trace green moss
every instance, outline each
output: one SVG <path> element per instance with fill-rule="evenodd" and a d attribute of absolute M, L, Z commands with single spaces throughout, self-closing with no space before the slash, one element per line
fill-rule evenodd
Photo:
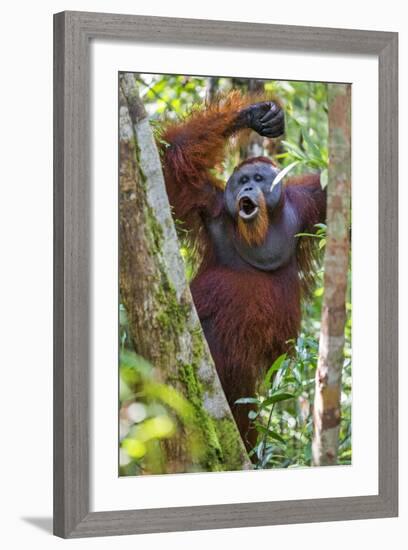
<path fill-rule="evenodd" d="M 162 262 L 162 255 L 164 235 L 163 229 L 161 225 L 158 221 L 153 208 L 149 205 L 147 200 L 145 200 L 145 218 L 146 222 L 144 226 L 146 237 L 150 243 L 150 247 L 151 253 L 157 255 L 159 269 L 160 273 L 159 280 L 156 281 L 156 302 L 162 306 L 156 317 L 156 319 L 167 338 L 162 338 L 168 342 L 172 341 L 171 336 L 178 335 L 184 331 L 189 312 L 189 307 L 178 301 L 175 289 L 170 282 Z M 134 135 L 133 141 L 134 145 L 135 162 L 138 168 L 140 179 L 139 184 L 140 192 L 146 193 L 146 177 L 141 168 L 140 161 L 140 148 Z"/>
<path fill-rule="evenodd" d="M 163 234 L 163 230 L 161 225 L 157 220 L 152 208 L 149 206 L 147 206 L 146 211 L 146 224 L 145 229 L 148 239 L 152 241 L 152 253 L 157 254 L 162 254 Z"/>
<path fill-rule="evenodd" d="M 136 139 L 136 137 L 133 133 L 133 139 L 134 149 L 135 159 L 136 165 L 138 169 L 139 178 L 138 185 L 144 190 L 142 191 L 146 191 L 146 186 L 147 178 L 141 168 L 140 157 L 140 148 Z"/>
<path fill-rule="evenodd" d="M 204 407 L 203 398 L 206 393 L 212 394 L 213 388 L 211 384 L 207 386 L 198 379 L 197 373 L 199 365 L 205 355 L 204 339 L 199 325 L 196 329 L 191 331 L 192 343 L 192 364 L 178 368 L 188 393 L 188 398 L 196 410 L 197 421 L 204 433 L 206 449 L 207 449 L 206 464 L 211 471 L 228 471 L 241 470 L 246 459 L 245 452 L 238 430 L 233 419 L 229 417 L 217 419 L 209 415 Z"/>
<path fill-rule="evenodd" d="M 161 280 L 156 290 L 156 301 L 161 307 L 156 317 L 156 318 L 165 336 L 169 337 L 179 336 L 185 331 L 190 309 L 188 304 L 180 303 L 177 298 L 176 292 L 165 273 L 163 269 L 161 272 Z"/>
<path fill-rule="evenodd" d="M 232 419 L 225 418 L 218 420 L 210 416 L 204 407 L 204 393 L 212 391 L 212 387 L 205 387 L 198 377 L 197 373 L 200 363 L 204 356 L 205 350 L 201 328 L 197 326 L 197 330 L 191 331 L 192 343 L 192 364 L 179 364 L 179 379 L 185 386 L 188 399 L 195 409 L 196 422 L 205 440 L 205 448 L 206 452 L 205 461 L 205 467 L 211 471 L 237 470 L 242 468 L 242 447 L 237 429 Z"/>
<path fill-rule="evenodd" d="M 203 339 L 204 337 L 200 326 L 198 326 L 190 332 L 191 336 L 192 344 L 192 353 L 193 359 L 197 364 L 203 359 L 204 355 L 204 346 Z"/>
<path fill-rule="evenodd" d="M 223 419 L 215 420 L 216 433 L 219 441 L 222 441 L 222 445 L 223 449 L 225 470 L 242 470 L 243 451 L 242 446 L 240 443 L 239 437 L 236 426 L 232 419 L 224 418 Z"/>
<path fill-rule="evenodd" d="M 202 331 L 199 324 L 196 329 L 190 331 L 192 347 L 191 360 L 188 364 L 179 360 L 176 371 L 167 382 L 184 385 L 184 394 L 193 408 L 194 412 L 193 424 L 189 428 L 193 433 L 192 440 L 201 439 L 199 460 L 200 466 L 210 471 L 236 470 L 242 468 L 242 449 L 236 428 L 232 420 L 227 418 L 220 420 L 215 419 L 209 415 L 204 406 L 204 393 L 213 391 L 211 385 L 207 386 L 200 381 L 197 372 L 205 353 Z M 162 258 L 162 251 L 164 236 L 163 229 L 157 219 L 153 210 L 148 204 L 145 209 L 145 228 L 146 236 L 150 243 L 151 252 L 156 255 L 160 273 L 157 281 L 152 286 L 155 293 L 155 300 L 160 306 L 155 320 L 159 325 L 163 336 L 159 343 L 162 357 L 174 356 L 179 336 L 185 332 L 190 313 L 190 301 L 178 300 L 175 289 L 168 277 Z M 140 152 L 136 143 L 135 152 L 136 162 L 139 169 L 140 179 L 140 192 L 146 193 L 146 179 L 140 167 L 139 157 Z"/>
<path fill-rule="evenodd" d="M 210 471 L 220 471 L 225 470 L 223 454 L 218 436 L 212 419 L 204 408 L 203 399 L 203 388 L 197 377 L 196 369 L 196 365 L 180 363 L 178 371 L 179 373 L 179 380 L 184 386 L 186 390 L 187 398 L 194 409 L 195 415 L 195 423 L 198 431 L 201 432 L 204 440 L 205 456 L 203 461 L 206 468 Z"/>

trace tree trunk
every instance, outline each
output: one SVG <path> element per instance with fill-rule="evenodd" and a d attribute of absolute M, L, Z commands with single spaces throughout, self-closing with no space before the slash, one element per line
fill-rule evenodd
<path fill-rule="evenodd" d="M 345 308 L 349 252 L 349 233 L 351 192 L 350 188 L 351 166 L 351 126 L 350 122 L 351 100 L 351 89 L 349 85 L 335 84 L 328 84 L 329 112 L 329 147 L 330 157 L 327 196 L 327 240 L 324 264 L 324 294 L 319 349 L 319 356 L 315 384 L 314 419 L 314 434 L 312 447 L 313 465 L 332 465 L 337 463 L 338 443 L 341 414 L 341 379 L 344 356 L 344 335 L 346 316 Z"/>
<path fill-rule="evenodd" d="M 248 158 L 262 156 L 265 154 L 264 144 L 265 140 L 264 138 L 254 131 L 252 131 L 249 135 L 245 145 L 241 147 L 240 154 L 241 159 L 244 160 Z M 245 81 L 249 93 L 257 93 L 261 94 L 264 90 L 264 84 L 262 80 L 254 79 L 249 79 Z"/>
<path fill-rule="evenodd" d="M 153 364 L 160 381 L 177 389 L 192 405 L 194 420 L 187 427 L 181 423 L 175 435 L 166 442 L 167 463 L 165 472 L 240 470 L 249 467 L 250 463 L 218 378 L 192 299 L 185 276 L 183 263 L 167 197 L 158 153 L 147 116 L 138 94 L 134 74 L 128 73 L 120 75 L 120 292 L 128 317 L 129 327 L 137 352 Z M 193 463 L 189 445 L 192 441 L 202 449 Z"/>
<path fill-rule="evenodd" d="M 207 98 L 211 103 L 215 99 L 219 91 L 219 78 L 215 77 L 209 77 L 208 81 L 207 92 Z"/>

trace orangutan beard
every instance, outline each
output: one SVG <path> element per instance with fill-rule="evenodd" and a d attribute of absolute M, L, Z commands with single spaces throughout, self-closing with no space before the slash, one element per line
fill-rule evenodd
<path fill-rule="evenodd" d="M 239 236 L 250 246 L 258 246 L 265 240 L 267 233 L 269 224 L 269 220 L 264 195 L 260 194 L 258 206 L 259 210 L 255 218 L 246 221 L 238 215 L 237 227 Z"/>

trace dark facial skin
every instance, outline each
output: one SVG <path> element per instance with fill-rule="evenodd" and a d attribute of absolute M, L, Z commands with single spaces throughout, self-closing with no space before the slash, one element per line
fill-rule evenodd
<path fill-rule="evenodd" d="M 273 271 L 289 263 L 295 254 L 296 248 L 296 239 L 295 234 L 300 231 L 300 225 L 295 210 L 289 202 L 285 201 L 278 217 L 270 221 L 267 233 L 264 241 L 257 246 L 250 245 L 238 237 L 235 232 L 232 238 L 233 245 L 240 258 L 252 266 L 263 271 Z"/>
<path fill-rule="evenodd" d="M 282 181 L 272 186 L 273 181 L 280 171 L 270 163 L 259 161 L 236 168 L 227 183 L 223 198 L 225 212 L 219 217 L 208 220 L 208 228 L 213 240 L 218 261 L 223 265 L 237 269 L 244 269 L 249 266 L 265 271 L 273 271 L 289 263 L 294 256 L 296 249 L 296 235 L 300 230 L 300 224 L 294 208 L 284 195 L 285 192 Z M 264 102 L 254 104 L 245 109 L 238 115 L 233 130 L 250 127 L 262 136 L 271 138 L 280 136 L 284 131 L 284 115 L 282 110 L 275 102 Z M 267 233 L 263 242 L 258 245 L 249 244 L 239 236 L 235 230 L 238 219 L 249 225 L 255 223 L 260 213 L 260 204 L 263 198 L 265 202 L 269 223 Z"/>
<path fill-rule="evenodd" d="M 220 262 L 230 267 L 241 268 L 246 264 L 264 271 L 272 271 L 289 263 L 296 250 L 296 239 L 295 235 L 301 228 L 294 208 L 284 196 L 284 188 L 281 181 L 271 189 L 271 184 L 279 172 L 273 165 L 263 162 L 249 163 L 234 171 L 228 182 L 224 194 L 224 215 L 211 221 L 209 227 Z M 262 194 L 267 208 L 269 223 L 268 230 L 264 241 L 258 245 L 251 245 L 242 240 L 233 229 L 239 218 L 245 223 L 253 224 L 260 213 L 259 205 L 261 200 Z"/>
<path fill-rule="evenodd" d="M 259 213 L 259 204 L 261 193 L 265 199 L 268 212 L 272 215 L 280 200 L 282 193 L 282 184 L 278 183 L 271 191 L 271 186 L 273 181 L 279 172 L 273 165 L 262 162 L 244 165 L 240 168 L 235 170 L 229 179 L 227 183 L 224 195 L 224 203 L 228 212 L 234 219 L 239 215 L 246 223 L 254 220 Z"/>

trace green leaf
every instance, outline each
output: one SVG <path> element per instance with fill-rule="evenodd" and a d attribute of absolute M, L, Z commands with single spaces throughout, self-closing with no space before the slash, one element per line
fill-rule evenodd
<path fill-rule="evenodd" d="M 285 376 L 285 382 L 289 384 L 296 384 L 300 382 L 298 373 L 297 373 L 293 376 Z"/>
<path fill-rule="evenodd" d="M 275 431 L 269 428 L 269 429 L 259 424 L 256 424 L 256 428 L 258 432 L 265 434 L 266 434 L 275 440 L 286 445 L 286 442 L 284 438 Z"/>
<path fill-rule="evenodd" d="M 259 444 L 256 450 L 257 456 L 259 460 L 261 460 L 263 455 L 264 447 L 264 441 L 262 440 Z"/>
<path fill-rule="evenodd" d="M 266 466 L 266 465 L 270 460 L 273 456 L 273 451 L 268 451 L 270 452 L 266 453 L 261 462 L 260 467 L 263 468 Z"/>
<path fill-rule="evenodd" d="M 267 389 L 270 385 L 271 380 L 273 373 L 274 373 L 280 369 L 285 360 L 287 356 L 286 352 L 277 358 L 267 372 L 267 373 L 264 379 L 264 384 Z"/>
<path fill-rule="evenodd" d="M 276 432 L 270 429 L 268 430 L 268 434 L 271 438 L 276 440 L 284 444 L 286 444 L 286 442 L 284 438 L 282 437 Z"/>
<path fill-rule="evenodd" d="M 296 397 L 296 395 L 292 393 L 282 392 L 278 392 L 273 395 L 267 399 L 262 402 L 261 407 L 262 408 L 264 408 L 272 404 L 294 398 Z"/>
<path fill-rule="evenodd" d="M 142 374 L 142 376 L 147 377 L 151 375 L 153 368 L 151 364 L 142 357 L 132 352 L 126 350 L 122 350 L 120 354 L 120 365 L 122 369 L 124 367 L 135 370 Z"/>
<path fill-rule="evenodd" d="M 307 145 L 311 153 L 313 153 L 316 157 L 320 159 L 321 155 L 319 147 L 313 141 L 311 137 L 308 132 L 303 129 L 302 130 L 302 134 L 303 138 Z"/>
<path fill-rule="evenodd" d="M 235 404 L 259 404 L 259 400 L 256 398 L 241 398 L 237 400 L 236 399 Z"/>
<path fill-rule="evenodd" d="M 306 161 L 307 157 L 305 153 L 298 147 L 294 144 L 290 142 L 283 140 L 282 139 L 282 143 L 288 150 L 297 160 L 301 160 Z"/>
<path fill-rule="evenodd" d="M 307 233 L 298 233 L 294 235 L 296 236 L 294 237 L 306 237 L 319 238 L 320 240 L 321 236 L 320 235 L 316 233 L 317 234 Z"/>

